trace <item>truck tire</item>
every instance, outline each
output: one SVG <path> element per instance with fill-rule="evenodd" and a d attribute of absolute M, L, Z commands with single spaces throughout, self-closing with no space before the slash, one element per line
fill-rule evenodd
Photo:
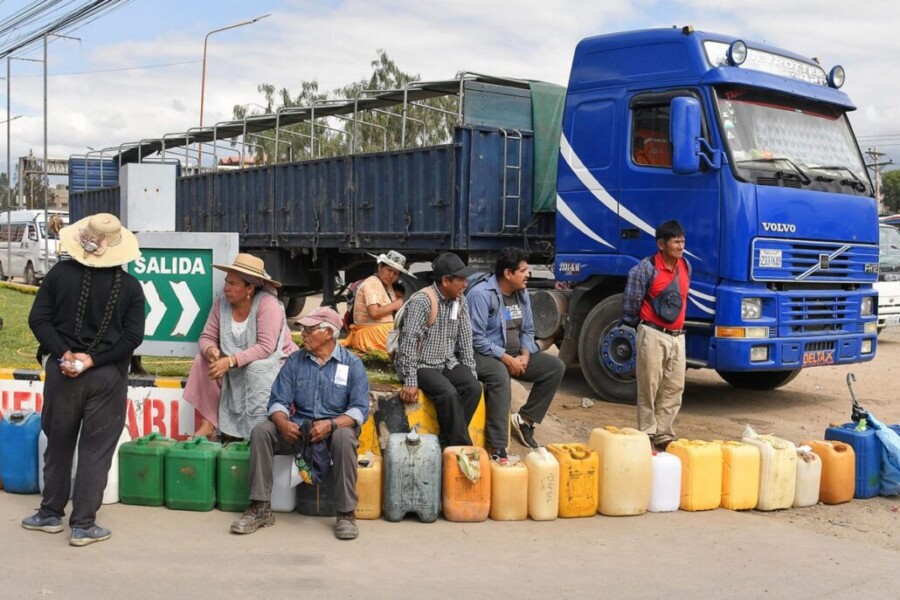
<path fill-rule="evenodd" d="M 617 294 L 605 299 L 593 308 L 587 316 L 580 332 L 578 346 L 580 367 L 591 388 L 602 398 L 617 403 L 636 404 L 637 396 L 637 388 L 635 375 L 636 359 L 636 331 L 630 327 L 616 325 L 622 316 L 623 294 Z"/>
<path fill-rule="evenodd" d="M 762 391 L 775 389 L 785 385 L 790 382 L 798 376 L 801 370 L 797 369 L 795 370 L 763 371 L 743 371 L 739 372 L 731 371 L 724 371 L 716 370 L 720 377 L 733 386 L 740 389 L 758 390 Z"/>
<path fill-rule="evenodd" d="M 288 318 L 292 318 L 300 315 L 304 308 L 306 303 L 306 296 L 292 295 L 283 299 L 285 306 L 285 313 Z"/>
<path fill-rule="evenodd" d="M 34 268 L 31 262 L 28 262 L 24 270 L 24 280 L 27 285 L 36 286 L 38 285 L 38 281 L 35 274 Z"/>
<path fill-rule="evenodd" d="M 408 275 L 405 273 L 400 273 L 399 282 L 407 292 L 405 298 L 407 301 L 412 294 L 429 285 L 428 281 L 432 272 L 428 271 L 421 271 L 414 276 Z"/>

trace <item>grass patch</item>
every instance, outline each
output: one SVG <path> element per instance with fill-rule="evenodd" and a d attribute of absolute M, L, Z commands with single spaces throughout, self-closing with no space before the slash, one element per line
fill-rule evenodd
<path fill-rule="evenodd" d="M 36 359 L 38 344 L 28 325 L 28 318 L 35 296 L 23 286 L 9 285 L 4 283 L 0 288 L 0 317 L 3 321 L 3 326 L 0 332 L 0 367 L 37 370 L 40 366 Z"/>
<path fill-rule="evenodd" d="M 0 368 L 39 370 L 40 366 L 35 357 L 38 344 L 28 325 L 28 318 L 34 299 L 35 288 L 0 282 L 0 316 L 3 320 L 3 326 L 0 330 Z M 142 365 L 149 375 L 164 377 L 187 377 L 194 357 L 176 357 L 142 356 Z M 392 363 L 384 352 L 372 351 L 360 355 L 366 368 L 372 384 L 399 385 Z M 302 346 L 302 340 L 299 332 L 292 332 L 292 337 L 297 344 Z"/>

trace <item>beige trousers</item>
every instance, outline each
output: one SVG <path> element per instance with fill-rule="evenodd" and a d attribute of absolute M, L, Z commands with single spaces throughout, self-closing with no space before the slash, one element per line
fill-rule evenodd
<path fill-rule="evenodd" d="M 648 434 L 654 444 L 663 444 L 675 439 L 673 424 L 681 406 L 685 375 L 685 339 L 683 334 L 675 337 L 644 325 L 639 325 L 637 339 L 637 364 L 636 368 L 638 397 L 637 402 L 638 430 Z"/>

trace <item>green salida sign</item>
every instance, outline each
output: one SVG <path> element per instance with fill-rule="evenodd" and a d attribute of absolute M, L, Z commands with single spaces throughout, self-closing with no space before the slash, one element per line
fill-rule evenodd
<path fill-rule="evenodd" d="M 197 342 L 213 302 L 213 251 L 209 249 L 169 248 L 141 248 L 142 257 L 128 265 L 128 271 L 140 281 L 146 298 L 146 315 L 145 340 L 167 342 Z"/>

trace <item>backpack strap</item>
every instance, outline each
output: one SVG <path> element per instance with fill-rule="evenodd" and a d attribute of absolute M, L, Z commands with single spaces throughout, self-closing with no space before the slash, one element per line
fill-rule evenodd
<path fill-rule="evenodd" d="M 423 290 L 424 294 L 429 298 L 430 304 L 430 313 L 426 331 L 432 327 L 436 321 L 438 310 L 438 301 L 435 290 L 431 285 Z"/>

